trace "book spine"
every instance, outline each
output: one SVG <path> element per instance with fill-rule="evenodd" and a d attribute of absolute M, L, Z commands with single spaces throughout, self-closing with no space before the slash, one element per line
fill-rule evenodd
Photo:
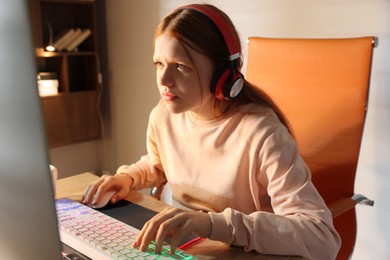
<path fill-rule="evenodd" d="M 63 42 L 67 40 L 68 38 L 72 36 L 75 31 L 73 28 L 72 28 L 65 30 L 60 33 L 55 39 L 52 44 L 53 47 L 57 50 L 62 46 Z"/>
<path fill-rule="evenodd" d="M 69 44 L 70 43 L 82 33 L 82 32 L 80 28 L 76 28 L 75 30 L 74 28 L 74 33 L 69 37 L 62 42 L 60 46 L 58 46 L 57 50 L 60 51 L 64 50 Z"/>
<path fill-rule="evenodd" d="M 66 46 L 66 50 L 68 51 L 72 51 L 80 45 L 83 41 L 87 39 L 87 37 L 91 34 L 91 30 L 90 29 L 86 29 L 72 41 Z"/>

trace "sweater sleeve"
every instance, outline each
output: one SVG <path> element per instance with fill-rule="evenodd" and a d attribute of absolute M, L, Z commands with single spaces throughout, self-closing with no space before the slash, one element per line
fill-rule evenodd
<path fill-rule="evenodd" d="M 130 165 L 122 165 L 117 169 L 116 174 L 125 173 L 129 175 L 133 179 L 133 183 L 130 189 L 139 190 L 145 188 L 157 187 L 166 182 L 165 176 L 164 176 L 163 172 L 158 169 L 158 167 L 155 167 L 148 156 L 149 155 L 143 155 L 140 160 Z"/>
<path fill-rule="evenodd" d="M 311 259 L 335 259 L 341 243 L 340 238 L 333 226 L 331 214 L 311 181 L 310 171 L 300 156 L 294 141 L 290 135 L 283 129 L 274 129 L 261 146 L 259 153 L 257 172 L 252 177 L 251 191 L 254 195 L 259 185 L 266 185 L 271 201 L 273 212 L 256 211 L 250 214 L 246 214 L 229 208 L 220 213 L 209 213 L 212 221 L 212 228 L 211 239 L 222 241 L 232 245 L 241 246 L 248 251 L 254 250 L 263 254 L 290 255 L 296 255 Z"/>

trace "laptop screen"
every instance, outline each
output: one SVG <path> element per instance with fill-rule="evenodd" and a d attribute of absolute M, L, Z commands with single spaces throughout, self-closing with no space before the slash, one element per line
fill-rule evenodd
<path fill-rule="evenodd" d="M 41 104 L 37 89 L 35 61 L 28 16 L 27 1 L 23 0 L 0 1 L 0 4 L 0 126 L 0 259 L 61 259 L 61 255 L 54 199 L 49 168 L 48 154 L 44 126 Z"/>

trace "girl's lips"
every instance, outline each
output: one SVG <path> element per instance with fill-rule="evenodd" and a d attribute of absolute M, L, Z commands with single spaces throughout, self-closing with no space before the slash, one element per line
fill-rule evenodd
<path fill-rule="evenodd" d="M 177 96 L 169 92 L 165 92 L 162 94 L 162 98 L 166 101 L 171 101 L 177 98 Z"/>

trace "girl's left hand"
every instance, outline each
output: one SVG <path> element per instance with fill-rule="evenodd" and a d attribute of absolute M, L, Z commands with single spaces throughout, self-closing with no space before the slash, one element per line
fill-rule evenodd
<path fill-rule="evenodd" d="M 168 208 L 159 213 L 148 221 L 147 221 L 139 234 L 133 244 L 133 247 L 140 247 L 141 251 L 145 252 L 150 242 L 154 240 L 155 241 L 156 253 L 159 254 L 162 252 L 162 244 L 166 237 L 171 237 L 170 248 L 170 253 L 174 253 L 177 248 L 180 241 L 187 235 L 191 233 L 194 233 L 201 237 L 206 238 L 210 236 L 211 232 L 211 220 L 208 213 L 193 211 L 187 211 L 176 208 Z"/>

